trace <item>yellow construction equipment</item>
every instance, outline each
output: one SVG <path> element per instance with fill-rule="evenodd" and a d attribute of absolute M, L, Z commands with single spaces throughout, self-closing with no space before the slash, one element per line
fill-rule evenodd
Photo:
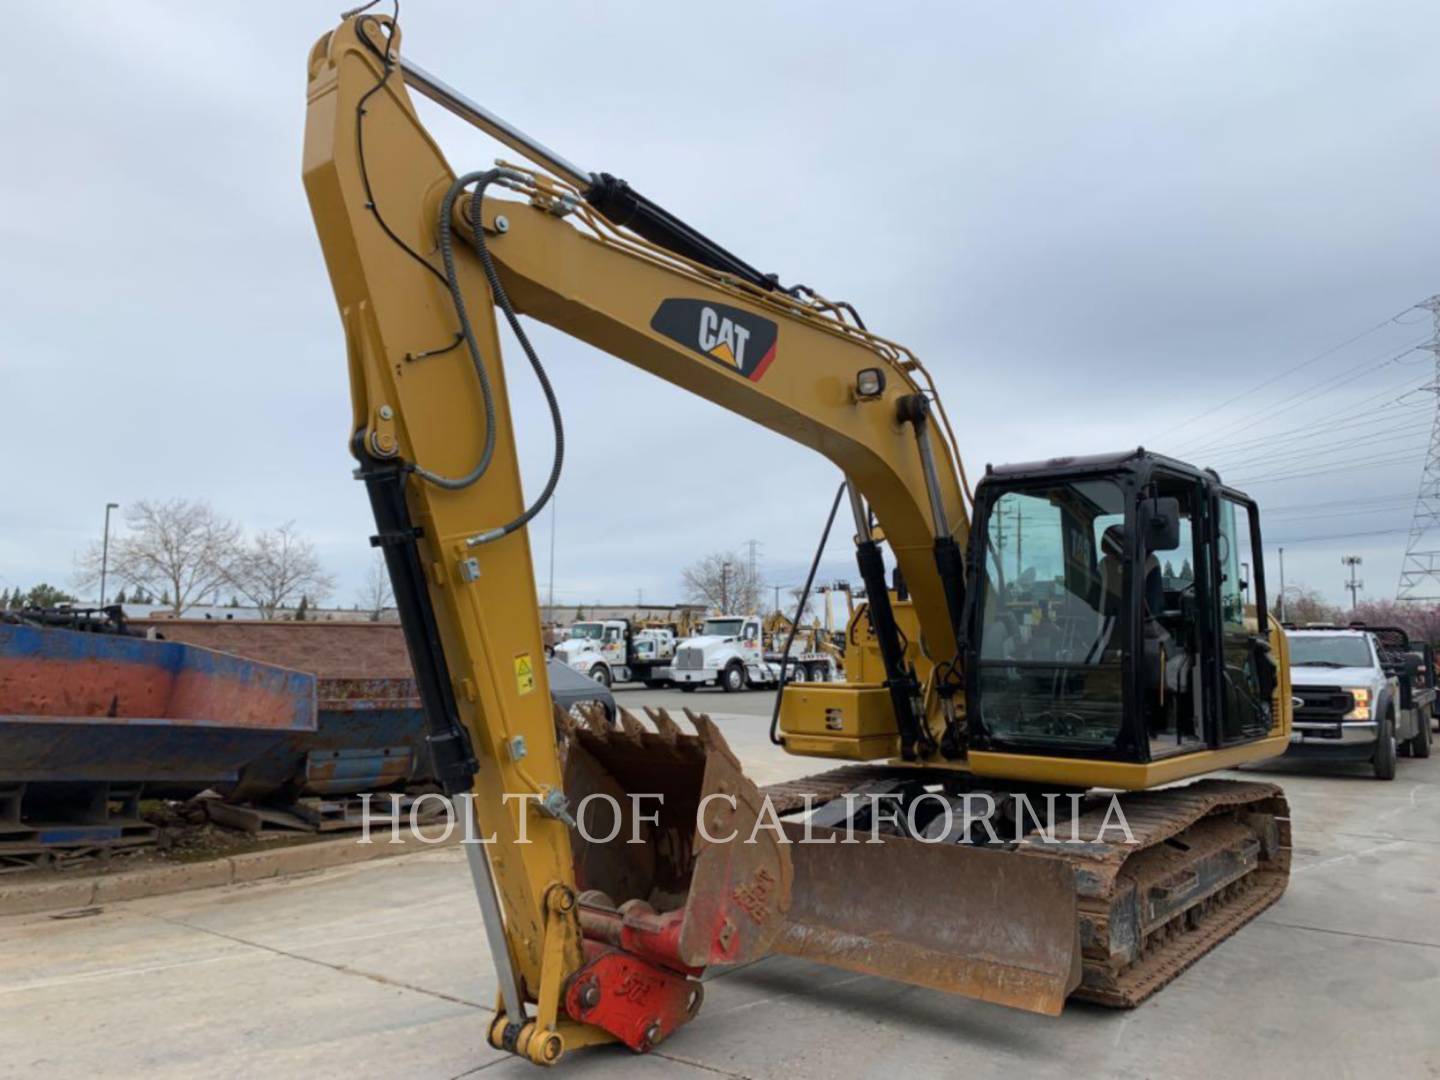
<path fill-rule="evenodd" d="M 1278 787 L 1210 779 L 1162 792 L 1151 788 L 1279 754 L 1289 739 L 1290 704 L 1284 636 L 1267 614 L 1257 506 L 1214 474 L 1146 451 L 990 468 L 970 495 L 946 414 L 925 367 L 909 350 L 866 329 L 852 307 L 761 273 L 609 174 L 580 169 L 405 59 L 393 19 L 360 11 L 318 41 L 310 55 L 303 177 L 344 325 L 353 406 L 350 445 L 369 495 L 431 729 L 438 774 L 447 794 L 469 794 L 477 834 L 495 843 L 465 845 L 496 966 L 499 999 L 490 1042 L 545 1065 L 577 1046 L 616 1040 L 645 1051 L 699 1010 L 701 970 L 777 951 L 1051 1014 L 1073 993 L 1122 1006 L 1138 1001 L 1280 895 L 1288 878 L 1289 815 Z M 840 765 L 810 780 L 757 791 L 707 717 L 688 735 L 663 711 L 616 727 L 552 714 L 526 524 L 551 496 L 564 453 L 561 406 L 517 316 L 523 313 L 821 453 L 846 477 L 831 512 L 848 503 L 866 598 L 848 627 L 845 683 L 787 687 L 772 736 L 788 751 Z M 528 504 L 520 484 L 496 311 L 514 330 L 549 404 L 555 433 L 555 463 L 545 489 Z M 526 160 L 457 175 L 417 117 L 412 91 L 466 119 Z"/>

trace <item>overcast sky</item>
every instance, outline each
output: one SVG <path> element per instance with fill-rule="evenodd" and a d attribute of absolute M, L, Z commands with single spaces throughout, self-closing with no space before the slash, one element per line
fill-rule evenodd
<path fill-rule="evenodd" d="M 1286 541 L 1286 575 L 1340 598 L 1341 554 L 1361 554 L 1367 595 L 1392 597 L 1435 403 L 1420 392 L 1434 358 L 1404 349 L 1428 338 L 1429 316 L 1408 307 L 1440 290 L 1434 54 L 1440 6 L 1418 2 L 1126 3 L 446 3 L 406 0 L 401 18 L 409 56 L 588 169 L 614 172 L 758 266 L 855 302 L 873 330 L 911 345 L 936 375 L 969 465 L 1147 444 L 1215 464 L 1276 512 L 1265 520 L 1270 562 Z M 99 537 L 105 501 L 199 496 L 255 529 L 295 520 L 341 579 L 336 599 L 349 604 L 361 586 L 373 523 L 345 447 L 349 410 L 342 332 L 299 178 L 307 50 L 337 20 L 337 3 L 164 4 L 10 3 L 0 200 L 0 387 L 11 466 L 0 514 L 0 587 L 71 580 L 73 553 Z M 696 554 L 758 540 L 765 580 L 786 586 L 801 578 L 839 476 L 818 456 L 541 326 L 533 332 L 564 406 L 570 451 L 558 498 L 556 601 L 679 600 L 679 569 Z M 510 358 L 528 491 L 537 491 L 549 467 L 550 431 L 541 400 L 517 351 Z M 489 163 L 497 147 L 432 109 L 424 114 L 457 172 Z M 548 512 L 531 531 L 542 592 L 551 530 Z M 826 576 L 855 576 L 838 529 Z"/>

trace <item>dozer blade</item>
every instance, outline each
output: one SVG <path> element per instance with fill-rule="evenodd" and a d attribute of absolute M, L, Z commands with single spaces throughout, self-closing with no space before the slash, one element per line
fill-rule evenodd
<path fill-rule="evenodd" d="M 579 724 L 557 711 L 565 763 L 563 784 L 580 826 L 571 830 L 577 883 L 583 905 L 619 912 L 634 930 L 655 927 L 654 915 L 683 911 L 677 936 L 667 944 L 668 958 L 692 969 L 750 961 L 766 954 L 780 930 L 790 902 L 792 872 L 788 852 L 772 830 L 754 830 L 763 800 L 709 717 L 684 711 L 697 734 L 685 734 L 666 711 L 646 709 L 655 730 L 622 709 L 618 728 L 591 711 Z M 697 827 L 703 806 L 705 832 L 723 842 L 709 842 Z"/>
<path fill-rule="evenodd" d="M 844 832 L 812 826 L 810 843 L 793 843 L 794 890 L 787 924 L 776 945 L 776 951 L 833 966 L 1050 1015 L 1057 1015 L 1082 977 L 1076 894 L 1072 869 L 1060 859 L 1013 854 L 954 844 L 937 844 L 890 836 L 879 843 L 843 842 Z M 804 825 L 786 822 L 787 833 L 798 842 L 804 833 Z M 832 837 L 835 843 L 814 843 Z"/>

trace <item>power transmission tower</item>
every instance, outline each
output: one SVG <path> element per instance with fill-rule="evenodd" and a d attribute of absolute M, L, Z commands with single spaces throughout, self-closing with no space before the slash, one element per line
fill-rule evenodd
<path fill-rule="evenodd" d="M 1440 409 L 1437 409 L 1424 468 L 1419 485 L 1413 518 L 1397 589 L 1397 602 L 1440 602 Z M 1431 341 L 1419 347 L 1430 351 L 1436 356 L 1436 379 L 1430 390 L 1437 393 L 1437 403 L 1440 403 L 1440 294 L 1416 306 L 1431 312 L 1434 322 L 1434 330 Z"/>
<path fill-rule="evenodd" d="M 1341 561 L 1343 565 L 1349 568 L 1350 577 L 1348 582 L 1344 583 L 1344 588 L 1350 591 L 1352 612 L 1356 609 L 1358 598 L 1358 593 L 1364 586 L 1364 582 L 1356 579 L 1356 567 L 1362 563 L 1362 557 L 1351 555 L 1343 556 Z"/>

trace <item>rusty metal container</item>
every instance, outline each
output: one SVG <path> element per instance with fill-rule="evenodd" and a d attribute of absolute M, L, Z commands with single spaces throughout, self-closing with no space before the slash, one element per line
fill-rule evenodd
<path fill-rule="evenodd" d="M 178 643 L 33 626 L 0 624 L 0 783 L 144 782 L 147 794 L 192 794 L 214 784 L 236 781 L 244 765 L 286 739 L 315 730 L 316 679 L 309 674 Z"/>
<path fill-rule="evenodd" d="M 402 632 L 397 623 L 155 619 L 132 622 L 133 627 L 171 640 L 202 646 L 311 673 L 317 686 L 317 723 L 312 730 L 291 733 L 250 760 L 234 784 L 219 789 L 230 801 L 287 803 L 306 796 L 339 796 L 428 786 L 433 774 L 427 746 L 425 721 Z"/>

